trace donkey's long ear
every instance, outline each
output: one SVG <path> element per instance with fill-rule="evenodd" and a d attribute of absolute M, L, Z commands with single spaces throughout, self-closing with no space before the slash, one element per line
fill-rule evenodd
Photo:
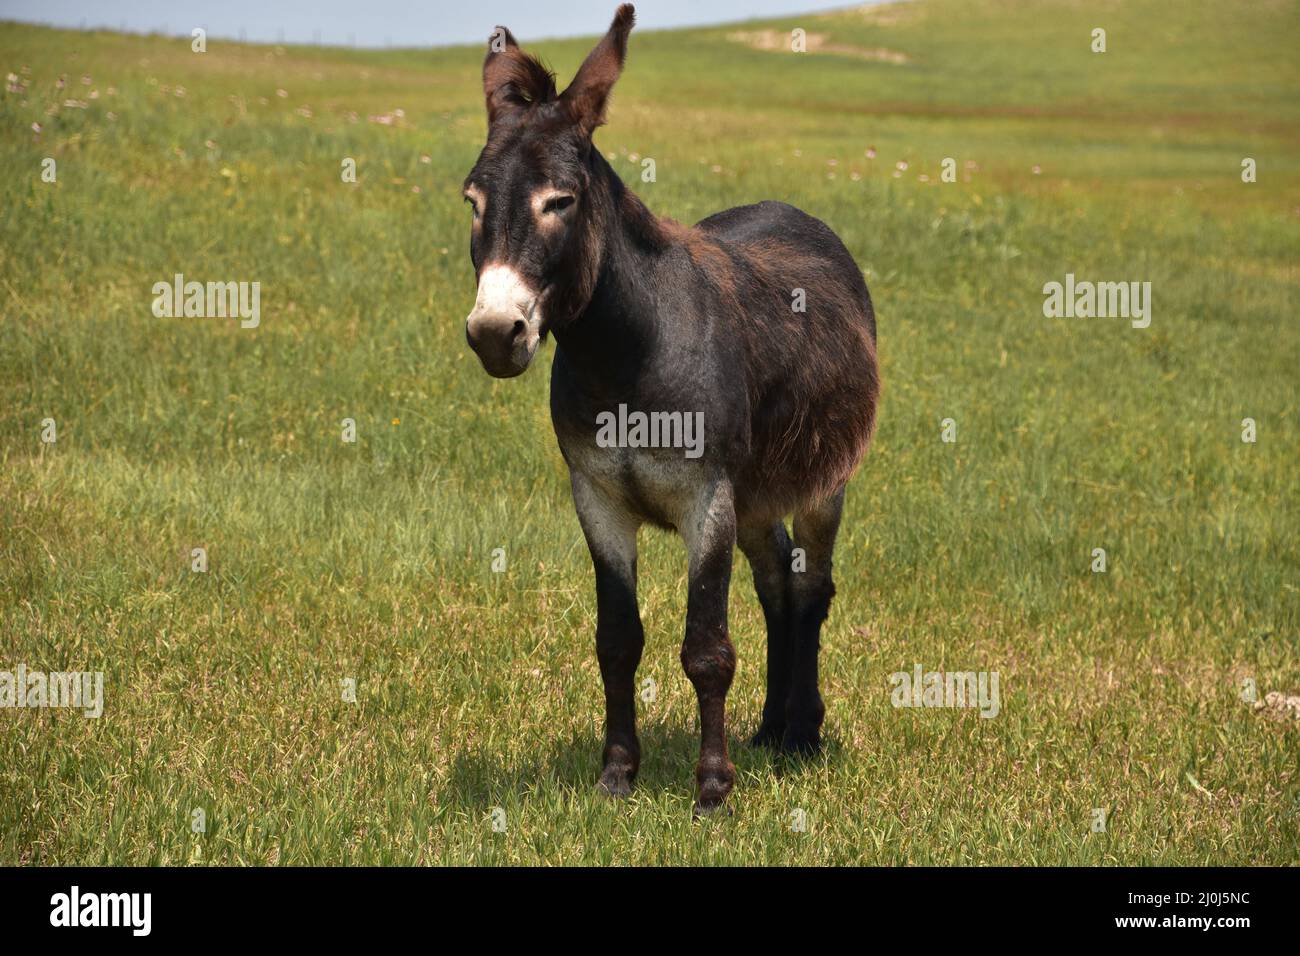
<path fill-rule="evenodd" d="M 605 109 L 611 89 L 621 74 L 626 53 L 628 36 L 635 22 L 634 6 L 625 3 L 618 8 L 609 30 L 587 57 L 569 86 L 561 96 L 561 101 L 566 107 L 572 120 L 586 136 L 590 136 L 596 128 L 605 122 Z"/>
<path fill-rule="evenodd" d="M 535 102 L 549 102 L 557 98 L 554 76 L 540 61 L 522 51 L 510 31 L 502 26 L 497 26 L 490 35 L 483 70 L 483 79 L 489 126 L 506 116 L 525 111 Z"/>

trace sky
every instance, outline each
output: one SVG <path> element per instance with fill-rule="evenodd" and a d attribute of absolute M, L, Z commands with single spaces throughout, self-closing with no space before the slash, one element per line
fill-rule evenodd
<path fill-rule="evenodd" d="M 597 34 L 606 30 L 619 0 L 379 0 L 159 0 L 0 0 L 0 18 L 69 27 L 104 28 L 188 36 L 194 27 L 203 27 L 210 38 L 244 39 L 250 42 L 312 43 L 374 47 L 397 46 L 430 46 L 480 42 L 501 22 L 522 40 Z M 854 4 L 845 0 L 643 0 L 636 4 L 639 27 L 651 29 L 708 24 L 821 10 Z"/>

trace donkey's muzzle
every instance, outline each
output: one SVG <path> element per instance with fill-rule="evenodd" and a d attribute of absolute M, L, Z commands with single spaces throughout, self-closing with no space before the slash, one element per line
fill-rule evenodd
<path fill-rule="evenodd" d="M 466 330 L 467 340 L 488 373 L 496 377 L 511 377 L 522 373 L 531 361 L 540 341 L 540 317 L 538 313 L 538 293 L 510 267 L 498 265 L 485 268 L 481 274 L 475 307 L 467 319 Z"/>
<path fill-rule="evenodd" d="M 537 338 L 522 317 L 471 314 L 466 325 L 467 342 L 477 355 L 486 371 L 495 377 L 506 378 L 521 374 L 529 365 L 537 346 Z"/>

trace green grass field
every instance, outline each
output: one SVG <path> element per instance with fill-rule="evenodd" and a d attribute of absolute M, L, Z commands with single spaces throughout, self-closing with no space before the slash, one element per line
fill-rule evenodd
<path fill-rule="evenodd" d="M 678 661 L 685 609 L 685 553 L 676 538 L 643 531 L 640 593 L 655 700 L 639 705 L 644 758 L 635 796 L 619 804 L 597 797 L 602 715 L 590 567 L 546 409 L 551 344 L 523 379 L 489 380 L 463 340 L 475 289 L 460 184 L 482 143 L 481 48 L 363 51 L 209 43 L 0 24 L 0 70 L 12 74 L 0 117 L 0 669 L 104 671 L 103 718 L 62 710 L 0 710 L 0 863 L 39 864 L 893 864 L 1293 864 L 1300 861 L 1300 724 L 1242 702 L 1242 688 L 1300 693 L 1297 256 L 1300 245 L 1300 4 L 920 0 L 893 6 L 681 32 L 637 32 L 599 145 L 654 212 L 685 222 L 757 199 L 784 199 L 828 221 L 860 261 L 877 306 L 885 388 L 876 443 L 851 486 L 822 658 L 828 744 L 822 758 L 800 765 L 745 748 L 762 703 L 764 631 L 747 569 L 738 554 L 730 626 L 741 659 L 728 710 L 737 781 L 731 817 L 691 820 L 697 705 Z M 889 675 L 915 666 L 1000 672 L 1002 713 L 891 707 Z M 154 318 L 152 286 L 180 271 L 187 279 L 261 282 L 261 326 L 214 318 Z M 1152 282 L 1153 320 L 1044 318 L 1042 286 L 1065 277 Z M 592 40 L 531 43 L 567 82 Z M 784 43 L 795 26 L 808 32 L 810 53 L 759 49 L 765 30 Z M 191 572 L 193 547 L 208 549 L 208 573 Z M 958 182 L 939 181 L 943 158 L 957 160 Z M 1093 28 L 1107 29 L 1107 53 L 1090 51 Z M 340 181 L 343 158 L 356 159 L 358 183 Z M 1107 573 L 1091 572 L 1093 548 L 1106 549 Z M 341 441 L 342 419 L 357 421 L 356 444 Z M 1241 181 L 1245 157 L 1257 160 L 1258 182 Z M 642 158 L 655 159 L 657 181 L 641 182 Z"/>

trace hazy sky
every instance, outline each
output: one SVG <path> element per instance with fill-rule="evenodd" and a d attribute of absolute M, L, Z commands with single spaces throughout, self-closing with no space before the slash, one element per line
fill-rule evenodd
<path fill-rule="evenodd" d="M 204 27 L 210 37 L 241 38 L 251 41 L 373 46 L 423 46 L 478 42 L 486 37 L 497 22 L 506 25 L 521 39 L 598 34 L 609 25 L 618 0 L 325 0 L 270 2 L 266 0 L 0 0 L 0 18 L 75 27 L 103 27 L 139 32 L 155 31 L 187 36 L 194 27 Z M 844 0 L 644 0 L 636 3 L 638 22 L 645 29 L 714 23 L 855 5 Z"/>

